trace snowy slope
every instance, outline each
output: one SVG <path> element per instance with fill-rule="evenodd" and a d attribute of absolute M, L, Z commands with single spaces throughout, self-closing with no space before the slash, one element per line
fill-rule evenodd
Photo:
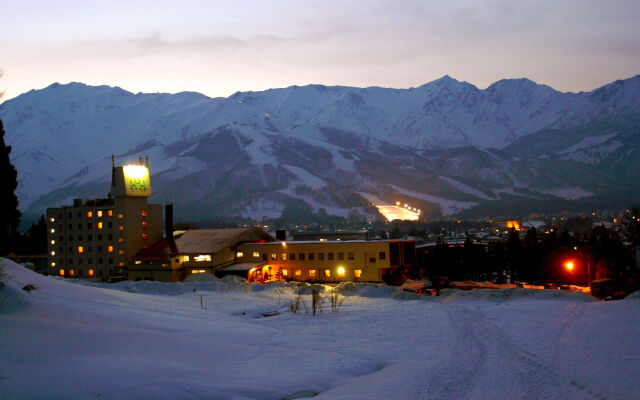
<path fill-rule="evenodd" d="M 326 302 L 322 315 L 292 314 L 286 309 L 293 296 L 291 285 L 249 286 L 233 280 L 168 284 L 153 282 L 124 282 L 116 285 L 98 284 L 88 285 L 37 275 L 7 260 L 1 260 L 10 277 L 0 293 L 0 396 L 9 399 L 205 399 L 273 399 L 311 397 L 316 394 L 318 399 L 431 399 L 516 398 L 581 399 L 604 398 L 629 399 L 640 397 L 640 350 L 636 344 L 640 339 L 638 299 L 601 303 L 583 294 L 552 291 L 507 290 L 468 292 L 449 291 L 438 298 L 420 298 L 383 285 L 343 285 L 345 300 L 339 312 L 333 314 Z M 28 293 L 20 289 L 28 282 L 38 288 Z M 268 311 L 280 311 L 281 315 L 262 317 Z"/>
<path fill-rule="evenodd" d="M 575 186 L 587 193 L 604 193 L 604 182 L 613 179 L 615 186 L 623 187 L 631 172 L 617 183 L 617 167 L 623 159 L 632 172 L 639 161 L 633 154 L 606 158 L 626 143 L 604 126 L 593 125 L 593 121 L 637 121 L 640 115 L 640 76 L 613 83 L 588 93 L 563 93 L 525 79 L 502 80 L 483 90 L 446 76 L 417 88 L 405 89 L 364 88 L 312 85 L 255 92 L 239 92 L 227 98 L 212 99 L 196 93 L 160 94 L 133 94 L 116 87 L 54 84 L 44 89 L 31 91 L 0 105 L 0 115 L 7 131 L 6 142 L 13 146 L 11 157 L 18 170 L 20 208 L 28 214 L 36 214 L 69 198 L 103 196 L 109 177 L 110 154 L 115 154 L 119 163 L 147 154 L 151 157 L 155 199 L 194 207 L 193 218 L 211 217 L 199 204 L 205 204 L 227 215 L 270 214 L 272 210 L 261 210 L 257 203 L 276 204 L 279 209 L 294 201 L 313 199 L 314 208 L 335 209 L 343 216 L 364 205 L 365 199 L 354 200 L 355 191 L 374 192 L 387 201 L 393 201 L 394 194 L 381 195 L 390 182 L 414 193 L 470 203 L 496 198 L 494 188 L 503 192 L 524 187 L 542 193 Z M 535 147 L 529 142 L 552 143 L 538 132 L 553 132 L 557 138 L 585 126 L 596 127 L 588 134 L 597 138 L 566 142 L 566 146 L 554 149 L 557 158 L 595 166 L 611 175 L 577 182 L 567 180 L 564 174 L 536 181 L 538 168 L 546 176 L 558 168 L 541 160 L 522 162 L 515 158 Z M 473 158 L 447 162 L 455 149 L 478 149 Z M 502 148 L 509 145 L 510 152 L 480 154 L 488 148 Z M 240 179 L 255 185 L 250 192 L 234 181 Z M 218 193 L 231 182 L 235 196 Z M 368 173 L 375 162 L 384 166 L 377 174 Z M 296 193 L 297 186 L 305 187 L 314 193 Z M 433 180 L 437 174 L 450 180 Z M 482 183 L 473 184 L 481 172 Z M 195 183 L 184 190 L 184 181 Z M 636 186 L 637 180 L 629 178 L 628 183 Z M 176 194 L 176 187 L 183 187 L 183 193 Z"/>

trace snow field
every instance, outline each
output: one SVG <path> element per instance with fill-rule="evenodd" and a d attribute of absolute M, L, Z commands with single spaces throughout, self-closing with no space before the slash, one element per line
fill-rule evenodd
<path fill-rule="evenodd" d="M 0 292 L 0 398 L 13 399 L 274 399 L 316 396 L 321 399 L 466 399 L 470 398 L 629 399 L 640 398 L 640 348 L 640 311 L 638 298 L 613 302 L 598 302 L 584 294 L 555 291 L 514 290 L 444 291 L 441 297 L 422 298 L 384 285 L 344 283 L 337 288 L 346 296 L 340 311 L 332 314 L 326 293 L 322 315 L 292 314 L 287 307 L 301 287 L 295 284 L 246 285 L 236 278 L 172 284 L 153 282 L 125 282 L 109 285 L 40 276 L 7 260 L 1 260 L 9 277 Z M 20 289 L 29 282 L 38 288 L 28 293 Z M 274 311 L 281 313 L 267 318 L 262 314 Z M 304 295 L 308 307 L 311 296 Z"/>

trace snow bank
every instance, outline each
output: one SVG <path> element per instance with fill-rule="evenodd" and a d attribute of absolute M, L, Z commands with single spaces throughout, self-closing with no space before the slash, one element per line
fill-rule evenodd
<path fill-rule="evenodd" d="M 465 300 L 489 300 L 499 302 L 522 299 L 549 300 L 569 300 L 583 302 L 596 302 L 598 300 L 589 295 L 582 292 L 573 292 L 554 289 L 548 289 L 544 290 L 515 288 L 515 289 L 472 290 L 448 289 L 444 289 L 440 291 L 440 297 L 446 301 Z"/>

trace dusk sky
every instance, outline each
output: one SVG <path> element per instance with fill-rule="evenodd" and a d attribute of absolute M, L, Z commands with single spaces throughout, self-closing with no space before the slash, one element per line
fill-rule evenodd
<path fill-rule="evenodd" d="M 33 88 L 42 88 L 54 82 L 66 83 L 76 81 L 94 85 L 107 84 L 135 92 L 162 92 L 197 91 L 212 97 L 227 96 L 235 92 L 314 83 L 327 85 L 374 86 L 405 88 L 418 86 L 447 74 L 482 88 L 499 79 L 525 77 L 563 91 L 587 91 L 612 81 L 640 73 L 640 1 L 401 1 L 169 1 L 0 1 L 2 13 L 0 28 L 0 68 L 4 73 L 0 85 L 7 100 Z"/>

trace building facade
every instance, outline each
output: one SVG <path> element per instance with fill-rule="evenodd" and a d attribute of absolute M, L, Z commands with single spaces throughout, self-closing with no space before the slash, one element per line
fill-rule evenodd
<path fill-rule="evenodd" d="M 148 166 L 141 161 L 137 165 L 112 166 L 112 179 L 111 192 L 109 198 L 89 200 L 74 199 L 73 205 L 47 209 L 48 234 L 47 239 L 47 263 L 50 274 L 67 277 L 98 278 L 106 279 L 124 274 L 127 260 L 143 248 L 162 238 L 162 206 L 158 204 L 148 204 L 147 199 L 151 194 Z"/>
<path fill-rule="evenodd" d="M 289 279 L 298 281 L 325 282 L 359 281 L 368 282 L 392 282 L 395 276 L 399 275 L 412 266 L 415 261 L 415 240 L 386 240 L 374 241 L 356 240 L 354 241 L 303 241 L 260 243 L 244 243 L 237 246 L 237 255 L 238 262 L 248 266 L 252 263 L 261 263 L 261 265 L 249 269 L 247 278 L 252 281 L 262 281 L 274 279 Z"/>

